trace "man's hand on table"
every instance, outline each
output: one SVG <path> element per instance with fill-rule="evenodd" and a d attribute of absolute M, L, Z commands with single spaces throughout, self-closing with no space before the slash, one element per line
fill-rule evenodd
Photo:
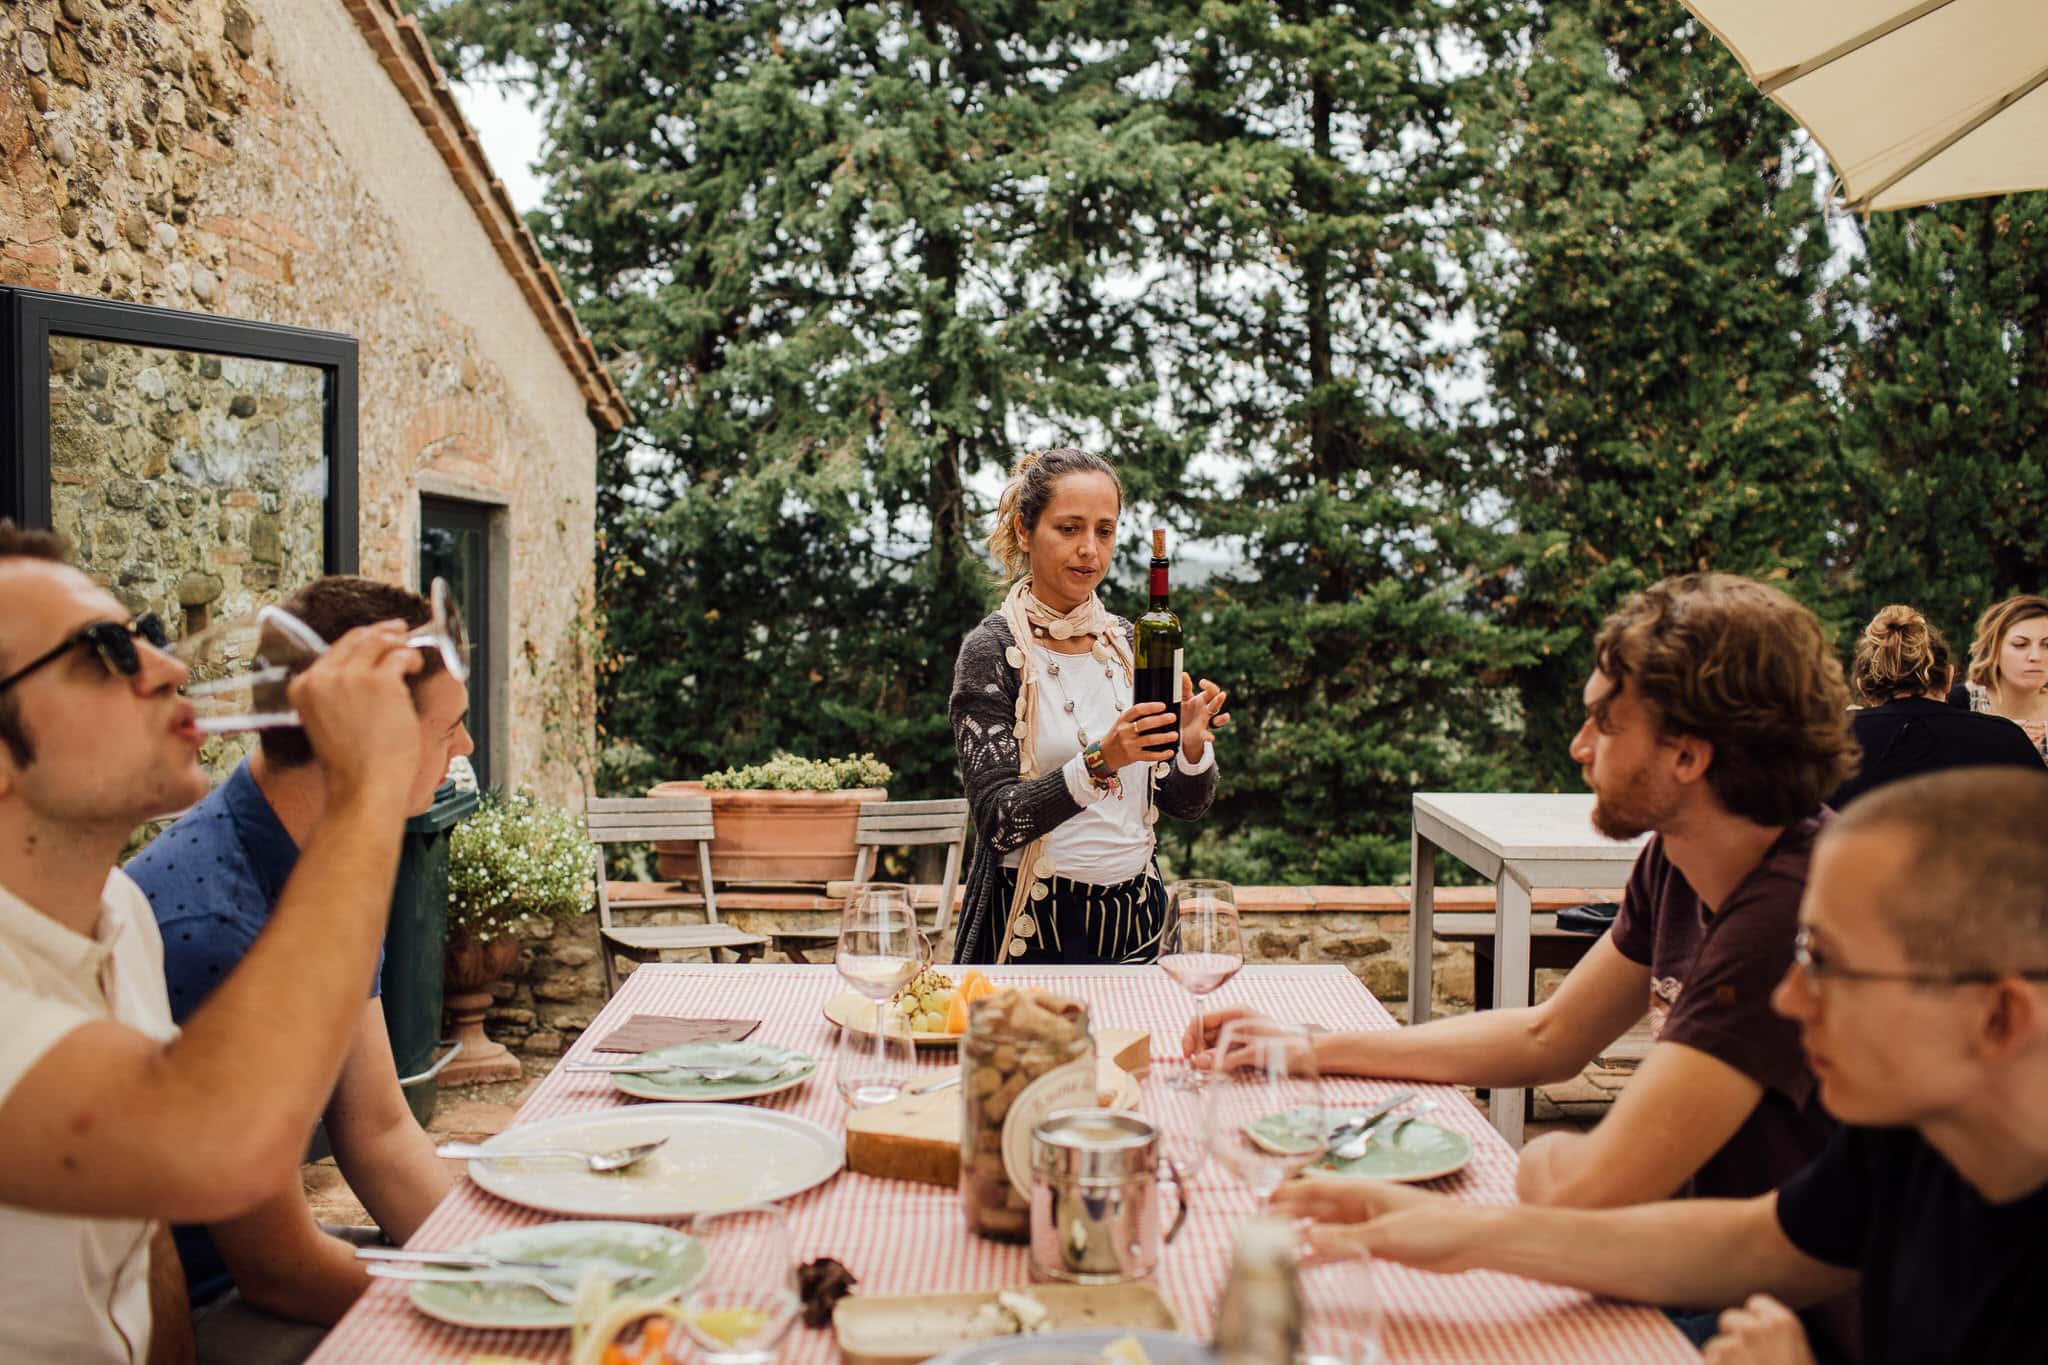
<path fill-rule="evenodd" d="M 1256 1011 L 1244 1006 L 1230 1006 L 1197 1015 L 1184 1034 L 1183 1051 L 1191 1066 L 1202 1069 L 1214 1069 L 1217 1062 L 1214 1051 L 1224 1025 L 1234 1020 L 1258 1017 Z"/>
<path fill-rule="evenodd" d="M 1710 1365 L 1814 1365 L 1815 1361 L 1799 1319 L 1783 1304 L 1768 1295 L 1753 1295 L 1740 1307 L 1724 1311 L 1718 1320 L 1719 1334 L 1705 1347 L 1704 1360 Z"/>
<path fill-rule="evenodd" d="M 1339 1258 L 1364 1250 L 1376 1257 L 1447 1274 L 1476 1266 L 1475 1252 L 1498 1213 L 1497 1208 L 1469 1203 L 1385 1181 L 1301 1179 L 1284 1186 L 1272 1196 L 1274 1212 L 1312 1222 L 1301 1236 L 1312 1260 Z"/>

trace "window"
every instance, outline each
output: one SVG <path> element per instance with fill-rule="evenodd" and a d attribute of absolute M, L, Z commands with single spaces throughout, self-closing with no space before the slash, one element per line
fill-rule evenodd
<path fill-rule="evenodd" d="M 470 638 L 469 712 L 468 727 L 476 748 L 471 758 L 480 786 L 488 789 L 493 783 L 492 695 L 495 678 L 494 602 L 491 577 L 491 509 L 483 505 L 434 496 L 421 497 L 419 582 L 423 591 L 436 576 L 446 579 L 461 607 Z"/>

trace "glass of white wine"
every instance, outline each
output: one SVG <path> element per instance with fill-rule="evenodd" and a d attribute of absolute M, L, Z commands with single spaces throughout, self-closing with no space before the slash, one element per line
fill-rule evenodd
<path fill-rule="evenodd" d="M 1321 1157 L 1327 1149 L 1327 1123 L 1311 1037 L 1304 1026 L 1252 1016 L 1233 1020 L 1224 1026 L 1219 1039 L 1215 1072 L 1203 1089 L 1204 1129 L 1211 1154 L 1265 1202 L 1287 1179 Z"/>
<path fill-rule="evenodd" d="M 897 1099 L 914 1067 L 907 1019 L 893 1007 L 892 998 L 915 977 L 922 963 L 923 943 L 907 887 L 897 884 L 868 883 L 853 887 L 843 908 L 834 964 L 850 988 L 874 1003 L 870 1020 L 872 1041 L 865 1064 L 858 1057 L 859 1046 L 850 1038 L 843 1043 L 840 1066 L 840 1088 L 850 1104 L 861 1108 Z"/>
<path fill-rule="evenodd" d="M 204 733 L 219 734 L 298 726 L 299 718 L 285 694 L 288 682 L 327 650 L 327 642 L 311 627 L 281 606 L 271 605 L 224 619 L 173 643 L 171 653 L 187 666 L 189 678 L 182 694 L 195 706 L 197 727 Z M 461 612 L 445 579 L 435 578 L 428 591 L 429 618 L 406 639 L 409 647 L 434 651 L 445 669 L 460 683 L 468 680 L 468 643 Z"/>
<path fill-rule="evenodd" d="M 705 1360 L 715 1365 L 762 1365 L 777 1358 L 779 1345 L 792 1326 L 801 1305 L 787 1217 L 779 1207 L 762 1205 L 697 1216 L 689 1229 L 704 1250 L 704 1269 L 683 1300 L 686 1329 Z"/>

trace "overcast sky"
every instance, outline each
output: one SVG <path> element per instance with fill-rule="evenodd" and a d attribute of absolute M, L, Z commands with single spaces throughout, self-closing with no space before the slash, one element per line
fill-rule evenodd
<path fill-rule="evenodd" d="M 521 99 L 494 84 L 449 81 L 459 106 L 478 134 L 493 171 L 503 183 L 521 214 L 538 206 L 543 184 L 530 168 L 540 154 L 542 127 L 540 118 Z"/>

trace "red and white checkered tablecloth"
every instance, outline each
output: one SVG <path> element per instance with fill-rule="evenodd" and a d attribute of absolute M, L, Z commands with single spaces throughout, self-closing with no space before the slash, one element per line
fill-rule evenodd
<path fill-rule="evenodd" d="M 1583 1365 L 1587 1362 L 1682 1362 L 1698 1358 L 1662 1314 L 1502 1274 L 1477 1272 L 1444 1277 L 1383 1263 L 1375 1266 L 1388 1357 L 1395 1362 Z M 1027 1249 L 980 1239 L 967 1232 L 954 1191 L 845 1172 L 786 1203 L 799 1260 L 828 1254 L 848 1265 L 865 1293 L 944 1292 L 1025 1285 L 1029 1280 Z M 686 964 L 642 966 L 630 978 L 566 1058 L 596 1059 L 593 1043 L 633 1014 L 762 1018 L 755 1038 L 831 1057 L 836 1029 L 821 1014 L 823 1002 L 843 988 L 831 966 Z M 377 1280 L 311 1358 L 316 1365 L 368 1362 L 462 1362 L 483 1351 L 534 1360 L 566 1360 L 567 1332 L 484 1332 L 446 1327 L 412 1310 L 403 1285 Z M 1256 1204 L 1252 1193 L 1211 1164 L 1193 1183 L 1193 1213 L 1163 1257 L 1157 1283 L 1193 1334 L 1207 1336 L 1226 1272 L 1233 1228 Z M 1149 1030 L 1155 1059 L 1175 1057 L 1191 1009 L 1189 997 L 1152 968 L 992 969 L 999 982 L 1040 985 L 1087 1001 L 1093 1026 Z M 1331 1028 L 1392 1028 L 1396 1022 L 1346 968 L 1335 965 L 1249 966 L 1211 1000 Z M 1516 1155 L 1480 1112 L 1449 1087 L 1419 1087 L 1447 1101 L 1432 1119 L 1463 1132 L 1474 1145 L 1470 1166 L 1433 1187 L 1478 1202 L 1513 1201 Z M 445 1248 L 498 1230 L 547 1222 L 548 1216 L 500 1201 L 465 1183 L 442 1203 L 409 1245 Z M 632 1104 L 602 1076 L 567 1074 L 558 1068 L 535 1089 L 514 1123 Z M 805 1086 L 759 1101 L 840 1132 L 847 1110 L 824 1068 Z M 1153 1080 L 1145 1086 L 1140 1109 L 1174 1136 L 1197 1130 L 1197 1098 Z M 783 1362 L 830 1362 L 838 1359 L 831 1332 L 797 1326 L 784 1344 Z M 1391 1082 L 1343 1079 L 1329 1083 L 1327 1102 L 1361 1104 L 1393 1092 Z M 955 1050 L 921 1050 L 920 1062 L 937 1076 L 956 1064 Z"/>

